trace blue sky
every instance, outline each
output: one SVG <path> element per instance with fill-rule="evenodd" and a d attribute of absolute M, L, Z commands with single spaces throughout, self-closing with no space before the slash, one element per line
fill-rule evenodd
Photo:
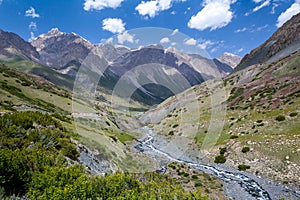
<path fill-rule="evenodd" d="M 300 11 L 300 0 L 181 0 L 64 0 L 0 0 L 0 28 L 6 31 L 15 32 L 26 40 L 47 32 L 52 28 L 57 27 L 61 31 L 69 33 L 74 32 L 94 43 L 98 43 L 110 38 L 119 34 L 121 35 L 125 45 L 131 43 L 131 46 L 139 46 L 139 43 L 130 30 L 138 28 L 149 27 L 157 27 L 169 29 L 170 34 L 181 33 L 190 37 L 182 42 L 192 47 L 204 48 L 213 58 L 225 52 L 230 52 L 243 56 L 251 50 L 259 45 L 272 35 L 281 25 L 295 14 Z M 172 37 L 165 36 L 161 38 L 160 42 L 166 46 L 172 46 L 176 47 L 176 41 L 172 41 Z"/>

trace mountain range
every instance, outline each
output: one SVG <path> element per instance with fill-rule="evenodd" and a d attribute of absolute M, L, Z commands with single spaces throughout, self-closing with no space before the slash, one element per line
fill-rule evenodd
<path fill-rule="evenodd" d="M 26 59 L 55 70 L 60 73 L 75 78 L 76 74 L 84 61 L 91 57 L 95 57 L 96 66 L 87 65 L 86 67 L 91 71 L 101 76 L 100 84 L 108 90 L 112 90 L 114 86 L 123 75 L 138 66 L 147 65 L 151 64 L 152 77 L 148 77 L 147 80 L 132 80 L 128 82 L 135 82 L 135 87 L 139 89 L 134 97 L 147 105 L 151 105 L 159 103 L 174 93 L 178 93 L 183 91 L 189 87 L 203 82 L 203 81 L 217 77 L 222 77 L 230 73 L 240 60 L 238 56 L 232 54 L 226 53 L 218 58 L 211 60 L 195 54 L 186 54 L 174 48 L 169 48 L 165 49 L 160 45 L 155 44 L 150 46 L 140 47 L 136 49 L 132 49 L 108 44 L 93 44 L 80 36 L 74 33 L 69 34 L 60 32 L 56 27 L 47 33 L 40 35 L 29 43 L 25 41 L 17 35 L 13 33 L 9 33 L 1 30 L 0 36 L 1 44 L 1 55 L 0 60 L 7 61 L 15 59 Z M 169 78 L 172 83 L 176 76 L 183 76 L 183 81 L 188 83 L 176 84 L 182 86 L 174 91 L 168 91 L 164 88 L 159 86 L 161 80 Z M 138 81 L 146 81 L 152 83 L 152 86 L 141 86 Z M 137 72 L 147 74 L 146 69 Z M 163 95 L 158 95 L 156 92 L 161 90 Z M 127 79 L 140 77 L 136 75 Z M 46 75 L 42 77 L 47 79 Z"/>

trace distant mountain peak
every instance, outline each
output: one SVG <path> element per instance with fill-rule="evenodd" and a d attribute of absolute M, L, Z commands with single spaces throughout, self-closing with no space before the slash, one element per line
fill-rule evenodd
<path fill-rule="evenodd" d="M 67 34 L 58 30 L 60 29 L 56 28 L 53 28 L 48 32 L 39 36 L 40 37 L 46 36 L 49 37 L 57 37 L 65 34 Z"/>
<path fill-rule="evenodd" d="M 227 52 L 225 52 L 217 58 L 215 58 L 219 61 L 228 65 L 232 68 L 235 68 L 240 62 L 242 58 L 234 54 Z"/>
<path fill-rule="evenodd" d="M 40 59 L 40 63 L 47 66 L 59 68 L 64 67 L 70 63 L 79 63 L 87 56 L 90 50 L 95 46 L 88 41 L 75 33 L 68 33 L 62 32 L 57 28 L 52 28 L 50 31 L 39 36 L 35 39 L 31 41 L 31 45 L 36 48 L 37 51 L 42 55 Z"/>

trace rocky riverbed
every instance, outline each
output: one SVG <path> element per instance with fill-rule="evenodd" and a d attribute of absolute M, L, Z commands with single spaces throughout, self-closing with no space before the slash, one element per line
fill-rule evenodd
<path fill-rule="evenodd" d="M 184 153 L 174 153 L 179 150 L 177 149 L 172 152 L 161 151 L 166 145 L 168 143 L 161 138 L 156 136 L 149 127 L 143 127 L 143 129 L 146 133 L 145 137 L 140 139 L 134 147 L 135 150 L 144 154 L 146 154 L 156 160 L 160 160 L 161 164 L 163 170 L 169 162 L 176 162 L 185 164 L 195 169 L 215 176 L 223 181 L 224 190 L 229 198 L 233 199 L 254 200 L 258 199 L 265 200 L 273 200 L 285 198 L 286 199 L 300 199 L 300 188 L 295 188 L 297 187 L 283 185 L 263 178 L 260 178 L 252 174 L 236 170 L 223 164 L 215 164 L 207 163 L 202 160 L 200 164 L 200 162 L 192 159 Z"/>

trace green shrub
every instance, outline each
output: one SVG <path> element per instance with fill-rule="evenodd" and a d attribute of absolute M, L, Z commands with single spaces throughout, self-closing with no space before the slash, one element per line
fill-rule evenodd
<path fill-rule="evenodd" d="M 175 124 L 171 127 L 174 128 L 175 128 L 179 126 L 179 124 Z"/>
<path fill-rule="evenodd" d="M 221 148 L 220 149 L 220 154 L 223 155 L 224 155 L 227 150 L 227 148 L 225 147 Z"/>
<path fill-rule="evenodd" d="M 204 191 L 206 192 L 204 193 L 210 193 L 210 190 L 206 188 Z"/>
<path fill-rule="evenodd" d="M 250 167 L 249 165 L 240 164 L 242 165 L 238 165 L 238 169 L 241 171 L 244 171 L 251 168 Z"/>
<path fill-rule="evenodd" d="M 292 113 L 291 112 L 289 116 L 291 117 L 294 117 L 298 115 L 298 113 L 297 112 L 293 112 Z"/>
<path fill-rule="evenodd" d="M 217 157 L 216 155 L 214 162 L 217 163 L 225 163 L 226 161 L 226 159 L 224 155 L 218 155 Z"/>
<path fill-rule="evenodd" d="M 276 117 L 275 120 L 280 121 L 284 121 L 285 120 L 285 116 L 281 115 L 280 115 Z"/>
<path fill-rule="evenodd" d="M 200 187 L 204 185 L 200 182 L 196 182 L 195 185 L 195 187 Z"/>
<path fill-rule="evenodd" d="M 198 176 L 196 175 L 192 175 L 192 179 L 198 179 Z"/>
<path fill-rule="evenodd" d="M 183 175 L 184 177 L 188 177 L 189 175 L 189 173 L 184 172 Z"/>
<path fill-rule="evenodd" d="M 235 139 L 239 137 L 237 135 L 233 135 L 229 137 L 231 138 L 229 139 Z"/>
<path fill-rule="evenodd" d="M 243 147 L 241 151 L 244 153 L 251 151 L 250 150 L 250 148 L 248 147 Z"/>

